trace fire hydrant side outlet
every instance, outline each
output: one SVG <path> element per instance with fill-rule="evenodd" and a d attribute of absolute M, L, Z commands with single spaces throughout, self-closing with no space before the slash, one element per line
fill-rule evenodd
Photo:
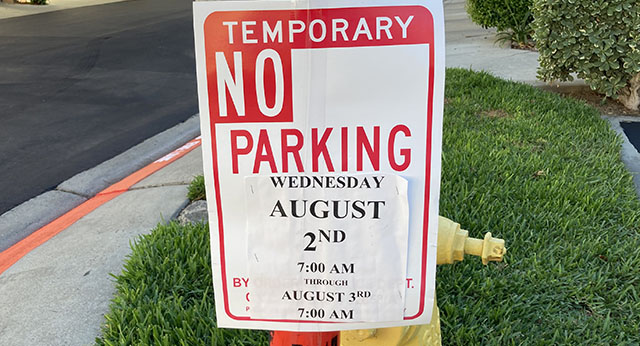
<path fill-rule="evenodd" d="M 437 257 L 437 264 L 451 264 L 464 259 L 464 254 L 468 254 L 481 257 L 484 265 L 491 261 L 502 261 L 503 256 L 506 252 L 505 241 L 497 238 L 493 238 L 490 232 L 485 235 L 484 239 L 468 238 L 468 231 L 461 229 L 460 224 L 454 222 L 440 215 L 439 219 Z"/>
<path fill-rule="evenodd" d="M 493 261 L 501 261 L 506 251 L 504 240 L 492 237 L 491 233 L 486 233 L 484 239 L 469 238 L 467 230 L 462 230 L 460 224 L 443 217 L 439 217 L 437 248 L 437 264 L 451 264 L 464 259 L 464 254 L 468 254 L 481 257 L 483 264 Z M 389 328 L 345 331 L 341 332 L 341 346 L 440 346 L 441 342 L 439 311 L 434 303 L 431 324 Z"/>

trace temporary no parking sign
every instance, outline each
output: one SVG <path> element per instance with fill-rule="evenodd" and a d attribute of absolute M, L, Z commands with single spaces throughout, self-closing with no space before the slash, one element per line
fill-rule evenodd
<path fill-rule="evenodd" d="M 219 327 L 310 331 L 352 329 L 427 323 L 431 318 L 434 296 L 444 74 L 444 26 L 441 2 L 425 1 L 272 1 L 222 2 L 194 2 L 194 22 L 204 166 L 210 222 L 214 286 Z"/>

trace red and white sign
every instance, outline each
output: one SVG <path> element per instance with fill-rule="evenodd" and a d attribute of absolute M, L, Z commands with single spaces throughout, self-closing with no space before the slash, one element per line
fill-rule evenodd
<path fill-rule="evenodd" d="M 204 166 L 210 222 L 214 286 L 219 327 L 306 331 L 354 329 L 429 323 L 434 297 L 444 75 L 444 24 L 441 1 L 373 1 L 215 1 L 194 3 L 194 24 Z"/>

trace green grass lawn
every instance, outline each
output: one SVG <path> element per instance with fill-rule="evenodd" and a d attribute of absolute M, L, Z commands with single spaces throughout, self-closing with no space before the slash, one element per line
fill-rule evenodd
<path fill-rule="evenodd" d="M 450 68 L 447 72 L 443 151 L 443 174 L 440 214 L 461 223 L 476 238 L 489 231 L 507 241 L 508 252 L 503 263 L 482 266 L 479 259 L 470 257 L 465 262 L 438 267 L 437 294 L 441 312 L 443 345 L 506 345 L 639 345 L 640 338 L 640 202 L 635 194 L 631 179 L 619 158 L 620 141 L 593 108 L 531 87 L 500 80 L 485 74 Z M 216 329 L 207 228 L 201 225 L 186 227 L 170 224 L 161 226 L 137 242 L 122 274 L 117 276 L 117 293 L 98 344 L 112 345 L 147 344 L 178 345 L 266 345 L 269 336 L 263 332 Z"/>
<path fill-rule="evenodd" d="M 190 201 L 194 201 L 206 199 L 206 194 L 205 190 L 204 177 L 203 175 L 198 175 L 193 179 L 188 187 L 187 197 Z"/>
<path fill-rule="evenodd" d="M 116 277 L 117 292 L 103 328 L 103 336 L 96 340 L 98 345 L 214 345 L 219 346 L 268 345 L 268 333 L 259 331 L 222 329 L 216 329 L 214 298 L 212 284 L 208 227 L 200 224 L 183 227 L 174 222 L 167 225 L 160 225 L 149 235 L 143 236 L 133 247 L 133 251 L 126 263 L 122 273 Z"/>
<path fill-rule="evenodd" d="M 507 241 L 508 252 L 504 263 L 483 267 L 477 259 L 469 258 L 463 263 L 439 267 L 437 282 L 445 345 L 504 344 L 631 345 L 640 343 L 640 204 L 630 177 L 619 158 L 620 141 L 592 108 L 527 86 L 505 82 L 487 75 L 457 70 L 448 70 L 444 130 L 441 214 L 459 222 L 477 237 L 488 230 Z"/>

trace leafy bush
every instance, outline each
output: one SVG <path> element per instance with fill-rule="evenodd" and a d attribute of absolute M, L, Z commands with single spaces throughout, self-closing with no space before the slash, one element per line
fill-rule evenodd
<path fill-rule="evenodd" d="M 538 71 L 539 78 L 545 81 L 561 80 L 559 81 L 573 80 L 572 73 L 585 80 L 591 88 L 609 97 L 617 98 L 628 108 L 637 110 L 640 103 L 638 92 L 640 85 L 640 51 L 638 46 L 640 42 L 640 7 L 637 0 L 594 0 L 586 1 L 564 0 L 536 0 L 533 9 L 535 19 L 532 25 L 534 29 L 534 39 L 540 54 L 540 67 Z"/>
<path fill-rule="evenodd" d="M 530 25 L 533 19 L 531 13 L 532 0 L 468 0 L 467 5 L 467 10 L 472 20 L 476 23 L 486 28 L 493 27 L 497 29 L 501 33 L 503 37 L 519 43 L 524 44 L 528 42 L 531 36 L 532 31 Z"/>
<path fill-rule="evenodd" d="M 47 4 L 47 0 L 30 0 L 30 3 L 36 5 L 45 5 Z"/>

